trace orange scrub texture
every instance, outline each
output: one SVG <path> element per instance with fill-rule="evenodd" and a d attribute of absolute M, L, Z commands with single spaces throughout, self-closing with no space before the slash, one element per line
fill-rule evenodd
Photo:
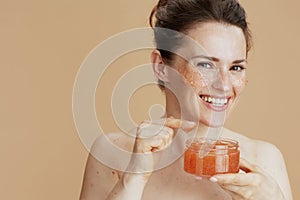
<path fill-rule="evenodd" d="M 207 86 L 205 85 L 207 85 L 205 80 L 196 69 L 188 65 L 180 65 L 178 68 L 178 72 L 183 76 L 186 82 L 190 84 L 193 88 L 202 88 Z"/>
<path fill-rule="evenodd" d="M 217 141 L 214 147 L 207 155 L 203 157 L 199 157 L 199 151 L 201 147 L 202 143 L 195 142 L 191 144 L 189 148 L 185 151 L 184 158 L 184 171 L 191 174 L 198 176 L 212 176 L 216 174 L 233 173 L 237 173 L 239 170 L 239 165 L 240 151 L 236 148 L 226 148 L 227 144 L 221 141 Z M 218 147 L 221 148 L 222 149 L 218 149 Z"/>

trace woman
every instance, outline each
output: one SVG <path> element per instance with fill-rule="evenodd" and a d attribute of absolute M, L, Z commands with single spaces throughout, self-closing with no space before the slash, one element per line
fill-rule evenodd
<path fill-rule="evenodd" d="M 107 136 L 112 143 L 123 149 L 134 153 L 126 169 L 122 170 L 111 169 L 90 155 L 87 163 L 82 192 L 81 199 L 126 199 L 130 200 L 141 199 L 217 199 L 236 199 L 261 200 L 265 199 L 284 200 L 291 200 L 292 196 L 284 161 L 280 152 L 275 146 L 265 142 L 250 139 L 242 135 L 223 128 L 224 120 L 236 102 L 246 83 L 246 74 L 247 54 L 251 47 L 251 37 L 244 10 L 236 0 L 160 0 L 150 16 L 150 24 L 155 14 L 156 21 L 154 26 L 155 38 L 157 49 L 153 51 L 151 56 L 154 72 L 166 97 L 166 117 L 164 121 L 146 121 L 137 128 L 134 138 L 121 134 L 114 133 Z M 196 179 L 183 171 L 183 156 L 157 170 L 155 152 L 162 152 L 171 145 L 179 144 L 173 140 L 179 134 L 179 130 L 183 130 L 188 135 L 192 132 L 198 136 L 206 135 L 210 130 L 215 137 L 220 132 L 222 137 L 229 138 L 239 141 L 241 154 L 240 167 L 242 173 L 216 175 L 208 179 Z M 184 40 L 160 30 L 173 30 L 186 35 L 202 47 L 200 51 L 189 51 L 192 47 Z M 93 155 L 111 153 L 104 145 L 105 137 L 101 137 L 96 140 L 91 151 Z M 119 163 L 123 158 L 119 155 L 112 154 L 111 159 Z"/>

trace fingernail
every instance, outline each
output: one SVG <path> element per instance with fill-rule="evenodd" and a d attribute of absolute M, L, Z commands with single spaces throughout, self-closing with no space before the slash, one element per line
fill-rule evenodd
<path fill-rule="evenodd" d="M 218 179 L 214 177 L 212 177 L 209 179 L 211 182 L 215 182 L 214 183 L 218 181 Z"/>
<path fill-rule="evenodd" d="M 197 124 L 196 123 L 191 121 L 184 121 L 184 123 L 182 125 L 188 128 L 193 127 Z"/>

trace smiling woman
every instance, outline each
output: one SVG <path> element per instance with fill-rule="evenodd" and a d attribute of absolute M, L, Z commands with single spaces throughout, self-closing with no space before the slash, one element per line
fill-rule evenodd
<path fill-rule="evenodd" d="M 246 51 L 246 44 L 244 35 L 241 29 L 235 26 L 216 22 L 197 23 L 186 33 L 200 44 L 206 51 L 207 56 L 199 55 L 191 56 L 190 60 L 186 61 L 178 56 L 173 57 L 172 66 L 177 69 L 194 89 L 196 93 L 200 97 L 199 102 L 199 110 L 201 111 L 200 122 L 207 126 L 215 127 L 220 126 L 224 123 L 224 115 L 227 115 L 236 102 L 238 97 L 243 90 L 246 82 L 246 76 L 245 69 L 247 52 Z M 169 110 L 169 115 L 180 119 L 180 109 L 169 109 L 169 107 L 177 107 L 180 105 L 176 105 L 176 96 L 166 89 L 167 111 Z M 153 62 L 159 63 L 163 63 L 163 59 L 159 51 L 155 51 L 153 56 Z M 155 71 L 162 70 L 165 70 L 161 67 Z"/>
<path fill-rule="evenodd" d="M 130 200 L 139 199 L 215 199 L 236 199 L 261 200 L 270 198 L 276 200 L 291 200 L 292 196 L 284 161 L 280 152 L 276 147 L 268 143 L 251 139 L 222 127 L 225 120 L 236 103 L 246 84 L 246 74 L 247 54 L 251 46 L 251 38 L 244 10 L 236 0 L 160 0 L 151 13 L 150 19 L 151 25 L 155 14 L 156 22 L 153 26 L 157 49 L 153 50 L 151 57 L 154 73 L 157 78 L 166 98 L 166 106 L 165 119 L 158 121 L 146 121 L 139 126 L 134 133 L 135 137 L 130 137 L 121 133 L 108 134 L 108 137 L 112 143 L 122 149 L 133 153 L 127 168 L 122 171 L 115 170 L 96 160 L 92 155 L 108 153 L 115 162 L 122 162 L 122 156 L 113 154 L 105 146 L 106 137 L 99 137 L 95 142 L 88 160 L 85 175 L 81 196 L 81 199 L 126 199 Z M 184 172 L 182 156 L 164 168 L 157 170 L 156 166 L 157 158 L 157 152 L 166 152 L 171 155 L 173 150 L 185 144 L 186 140 L 180 140 L 180 129 L 188 135 L 192 130 L 196 138 L 201 138 L 211 132 L 215 138 L 220 134 L 224 137 L 239 142 L 241 155 L 240 166 L 240 173 L 217 174 L 209 179 L 192 176 Z M 180 42 L 174 37 L 172 43 L 168 43 L 170 51 L 165 50 L 166 41 L 170 41 L 169 35 L 162 34 L 157 28 L 169 29 L 185 34 L 202 47 L 205 51 L 197 51 L 185 43 Z M 174 53 L 179 49 L 185 49 L 181 52 L 189 52 L 187 57 L 183 57 Z"/>

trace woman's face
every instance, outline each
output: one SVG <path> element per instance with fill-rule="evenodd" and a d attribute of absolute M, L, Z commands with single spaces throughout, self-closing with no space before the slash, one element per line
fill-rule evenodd
<path fill-rule="evenodd" d="M 198 106 L 200 110 L 200 122 L 212 127 L 223 126 L 225 118 L 236 103 L 239 96 L 243 90 L 246 82 L 246 75 L 245 71 L 246 63 L 246 41 L 243 33 L 241 29 L 235 26 L 223 24 L 215 22 L 209 22 L 207 23 L 199 24 L 187 32 L 188 35 L 201 45 L 205 52 L 195 52 L 186 60 L 178 56 L 175 57 L 172 66 L 183 76 L 186 83 L 191 85 L 197 97 Z"/>

